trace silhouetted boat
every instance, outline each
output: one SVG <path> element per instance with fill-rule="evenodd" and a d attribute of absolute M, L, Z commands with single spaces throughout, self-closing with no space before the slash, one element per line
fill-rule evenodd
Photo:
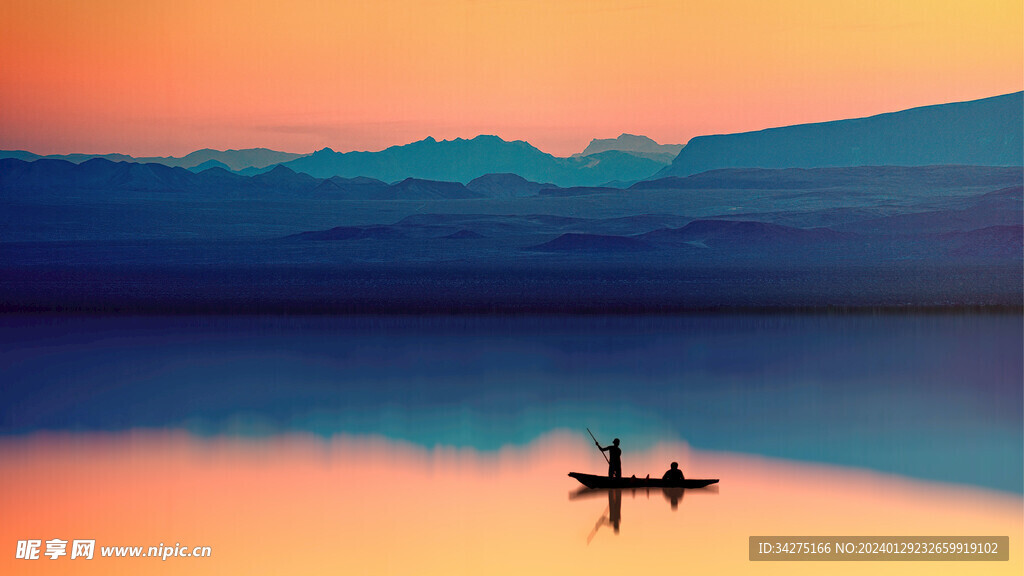
<path fill-rule="evenodd" d="M 576 479 L 581 483 L 589 488 L 599 489 L 606 488 L 643 488 L 647 487 L 666 488 L 702 488 L 720 481 L 716 479 L 700 479 L 666 480 L 659 478 L 642 478 L 630 477 L 618 478 L 571 472 L 567 475 Z"/>

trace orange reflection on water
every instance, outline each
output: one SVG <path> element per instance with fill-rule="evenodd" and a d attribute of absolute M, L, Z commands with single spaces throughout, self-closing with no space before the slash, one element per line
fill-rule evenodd
<path fill-rule="evenodd" d="M 428 450 L 379 438 L 339 437 L 329 440 L 297 435 L 262 439 L 198 438 L 182 433 L 135 432 L 122 434 L 38 435 L 0 441 L 0 550 L 0 574 L 536 574 L 613 573 L 705 569 L 721 574 L 848 573 L 1021 574 L 1022 497 L 963 486 L 932 484 L 863 471 L 687 450 L 686 445 L 668 444 L 640 453 L 624 450 L 624 474 L 659 474 L 675 459 L 688 476 L 721 478 L 720 486 L 677 494 L 642 490 L 621 492 L 618 533 L 610 526 L 615 497 L 605 492 L 581 492 L 568 471 L 601 472 L 602 456 L 578 435 L 552 434 L 526 447 L 490 453 L 442 448 Z M 1010 535 L 1010 561 L 994 563 L 877 562 L 869 563 L 750 563 L 746 555 L 750 535 Z M 15 560 L 18 539 L 96 539 L 96 559 Z M 98 558 L 102 546 L 155 546 L 160 545 L 212 546 L 211 558 Z"/>

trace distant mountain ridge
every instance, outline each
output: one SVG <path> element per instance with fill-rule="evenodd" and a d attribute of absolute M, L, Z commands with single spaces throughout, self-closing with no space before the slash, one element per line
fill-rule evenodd
<path fill-rule="evenodd" d="M 431 137 L 403 146 L 393 146 L 379 152 L 354 152 L 340 153 L 328 148 L 283 164 L 293 170 L 322 178 L 339 176 L 348 178 L 362 176 L 392 182 L 410 178 L 467 183 L 483 175 L 509 173 L 533 182 L 550 182 L 560 186 L 594 186 L 613 181 L 633 181 L 651 176 L 665 165 L 661 162 L 613 150 L 585 157 L 559 158 L 541 151 L 525 141 L 506 141 L 496 136 L 481 135 L 471 139 L 437 140 Z"/>
<path fill-rule="evenodd" d="M 660 144 L 646 136 L 623 133 L 616 138 L 608 139 L 593 139 L 579 156 L 589 156 L 610 151 L 617 151 L 651 159 L 668 164 L 676 157 L 683 147 L 683 144 Z"/>
<path fill-rule="evenodd" d="M 688 142 L 670 166 L 658 173 L 655 178 L 687 176 L 720 168 L 810 168 L 852 166 L 906 166 L 951 165 L 1016 166 L 1024 165 L 1024 91 L 978 100 L 921 107 L 863 118 L 773 128 L 754 132 L 696 137 Z"/>
<path fill-rule="evenodd" d="M 671 195 L 690 190 L 721 191 L 856 190 L 860 193 L 881 190 L 925 191 L 951 187 L 991 187 L 995 189 L 1020 186 L 1024 180 L 1022 167 L 946 166 L 904 167 L 881 166 L 805 169 L 729 169 L 715 170 L 687 177 L 670 177 L 637 183 L 628 190 L 605 187 L 559 187 L 555 184 L 533 182 L 511 173 L 486 174 L 467 183 L 410 178 L 391 183 L 369 177 L 343 177 L 317 178 L 282 165 L 276 165 L 270 170 L 247 176 L 216 166 L 198 172 L 156 163 L 117 162 L 96 158 L 77 164 L 63 160 L 42 159 L 30 161 L 9 158 L 0 160 L 0 192 L 7 194 L 29 193 L 58 199 L 71 191 L 97 192 L 96 198 L 131 194 L 138 191 L 177 192 L 213 197 L 238 193 L 262 195 L 286 195 L 294 197 L 327 197 L 339 200 L 420 200 L 488 198 L 510 200 L 529 197 L 544 198 L 562 198 L 604 195 L 616 196 L 638 194 L 650 190 Z"/>
<path fill-rule="evenodd" d="M 216 197 L 236 193 L 285 194 L 295 196 L 329 195 L 336 199 L 367 200 L 425 200 L 503 197 L 513 195 L 492 182 L 504 182 L 515 186 L 515 195 L 530 195 L 528 190 L 548 189 L 555 185 L 533 183 L 517 177 L 513 180 L 507 175 L 489 175 L 482 178 L 482 182 L 491 182 L 491 186 L 475 186 L 471 189 L 458 182 L 435 181 L 410 178 L 391 184 L 365 177 L 348 178 L 334 177 L 323 179 L 292 170 L 284 165 L 276 165 L 273 169 L 250 176 L 244 176 L 216 166 L 196 173 L 180 167 L 170 167 L 159 163 L 113 162 L 99 157 L 77 164 L 65 160 L 43 159 L 30 161 L 8 158 L 0 160 L 0 192 L 22 192 L 60 194 L 70 191 L 96 191 L 103 194 L 114 195 L 143 191 L 164 192 L 182 192 Z"/>
<path fill-rule="evenodd" d="M 529 181 L 548 183 L 552 186 L 594 186 L 614 182 L 621 187 L 653 175 L 671 160 L 651 155 L 610 149 L 584 157 L 559 158 L 543 152 L 524 141 L 506 141 L 498 137 L 481 135 L 474 138 L 437 141 L 431 137 L 405 145 L 393 146 L 378 152 L 357 151 L 340 153 L 328 148 L 309 154 L 286 153 L 263 148 L 220 151 L 209 149 L 198 150 L 181 157 L 134 157 L 123 154 L 76 154 L 43 156 L 22 150 L 0 151 L 0 159 L 39 160 L 62 160 L 78 164 L 94 159 L 187 168 L 195 173 L 217 166 L 245 176 L 254 176 L 271 170 L 278 165 L 319 178 L 348 178 L 365 177 L 393 183 L 410 178 L 426 180 L 467 183 L 482 176 L 498 174 L 512 174 Z"/>
<path fill-rule="evenodd" d="M 121 154 L 70 154 L 43 157 L 26 151 L 0 151 L 0 158 L 27 160 L 51 159 L 82 163 L 95 159 L 186 168 L 198 173 L 216 167 L 244 176 L 255 176 L 281 165 L 316 178 L 366 178 L 394 184 L 409 179 L 459 183 L 465 186 L 485 175 L 507 175 L 489 182 L 477 181 L 475 186 L 513 196 L 536 193 L 535 187 L 518 188 L 508 175 L 514 175 L 528 182 L 547 183 L 561 188 L 628 187 L 638 182 L 681 178 L 724 168 L 803 169 L 872 166 L 1024 166 L 1024 91 L 985 99 L 921 107 L 863 118 L 773 128 L 755 132 L 694 137 L 686 146 L 660 144 L 645 136 L 624 134 L 612 139 L 593 139 L 583 152 L 566 158 L 550 155 L 523 141 L 507 141 L 495 136 L 481 135 L 470 139 L 438 140 L 431 138 L 374 152 L 336 152 L 328 147 L 311 154 L 295 154 L 260 148 L 221 151 L 203 148 L 181 157 L 155 157 L 137 158 Z"/>
<path fill-rule="evenodd" d="M 249 167 L 260 169 L 305 156 L 305 154 L 290 153 L 261 148 L 223 150 L 203 149 L 194 151 L 182 157 L 135 157 L 123 154 L 84 154 L 48 155 L 44 156 L 21 150 L 9 151 L 0 151 L 0 159 L 13 158 L 28 161 L 43 159 L 64 160 L 78 164 L 89 160 L 98 158 L 116 162 L 155 163 L 167 166 L 201 170 L 219 164 L 233 171 L 239 171 Z"/>
<path fill-rule="evenodd" d="M 185 168 L 197 173 L 216 166 L 246 176 L 253 176 L 272 170 L 277 164 L 319 178 L 343 177 L 348 178 L 365 177 L 388 182 L 397 182 L 410 178 L 415 179 L 467 183 L 482 176 L 501 174 L 515 175 L 527 181 L 546 182 L 548 187 L 567 186 L 595 186 L 611 183 L 619 188 L 651 176 L 672 160 L 664 154 L 620 150 L 611 145 L 604 150 L 568 158 L 557 157 L 543 152 L 524 141 L 506 141 L 498 137 L 481 135 L 474 138 L 437 141 L 431 137 L 410 144 L 394 146 L 375 152 L 354 151 L 339 153 L 328 147 L 311 154 L 286 153 L 262 148 L 221 151 L 203 148 L 181 157 L 135 157 L 124 154 L 92 154 L 40 155 L 24 150 L 0 151 L 0 159 L 37 160 L 61 160 L 79 164 L 94 159 Z M 651 143 L 656 147 L 661 146 L 644 137 L 635 137 Z"/>

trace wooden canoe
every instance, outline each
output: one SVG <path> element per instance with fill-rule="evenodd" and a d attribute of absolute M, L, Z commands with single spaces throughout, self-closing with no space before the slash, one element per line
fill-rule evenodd
<path fill-rule="evenodd" d="M 616 478 L 582 473 L 570 472 L 569 476 L 574 478 L 587 487 L 597 489 L 648 488 L 646 487 L 661 488 L 702 488 L 720 481 L 717 479 L 700 479 L 666 480 L 659 478 L 642 478 L 630 477 Z"/>

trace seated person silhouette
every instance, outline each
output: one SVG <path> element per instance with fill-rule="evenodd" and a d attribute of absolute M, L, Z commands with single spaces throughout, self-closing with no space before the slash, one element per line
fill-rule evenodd
<path fill-rule="evenodd" d="M 619 438 L 614 438 L 612 446 L 605 447 L 601 447 L 599 443 L 595 442 L 600 450 L 609 452 L 609 472 L 607 476 L 621 478 L 621 449 L 618 447 L 620 442 Z"/>
<path fill-rule="evenodd" d="M 678 462 L 672 462 L 671 467 L 663 476 L 663 480 L 670 481 L 680 481 L 684 480 L 684 476 L 682 471 L 678 467 Z"/>

